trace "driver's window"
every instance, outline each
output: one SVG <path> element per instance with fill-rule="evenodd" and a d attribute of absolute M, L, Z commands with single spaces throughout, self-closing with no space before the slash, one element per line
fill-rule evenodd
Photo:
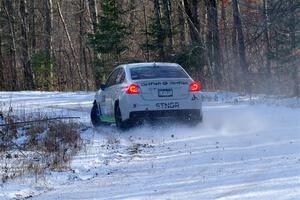
<path fill-rule="evenodd" d="M 120 68 L 119 72 L 116 78 L 116 84 L 120 84 L 124 82 L 125 80 L 125 72 L 123 68 Z"/>
<path fill-rule="evenodd" d="M 116 84 L 116 79 L 120 69 L 115 69 L 117 70 L 113 71 L 107 80 L 106 85 L 108 87 L 112 86 Z"/>

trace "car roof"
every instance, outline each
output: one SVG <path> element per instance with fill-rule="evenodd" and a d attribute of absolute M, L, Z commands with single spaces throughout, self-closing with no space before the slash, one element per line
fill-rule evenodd
<path fill-rule="evenodd" d="M 142 63 L 133 63 L 121 65 L 122 67 L 130 69 L 133 68 L 139 67 L 143 67 L 156 66 L 154 65 L 161 66 L 169 66 L 180 67 L 180 65 L 176 63 L 159 62 L 158 62 L 146 62 Z"/>

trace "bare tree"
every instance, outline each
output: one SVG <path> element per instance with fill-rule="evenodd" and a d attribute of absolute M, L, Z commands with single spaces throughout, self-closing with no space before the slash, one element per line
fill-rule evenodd
<path fill-rule="evenodd" d="M 222 0 L 221 3 L 221 18 L 223 26 L 223 34 L 224 32 L 223 36 L 224 42 L 225 56 L 227 59 L 227 63 L 229 59 L 229 54 L 228 49 L 229 49 L 227 36 L 228 28 L 227 14 L 226 10 L 226 6 L 224 0 Z"/>
<path fill-rule="evenodd" d="M 162 60 L 164 60 L 165 56 L 164 43 L 164 33 L 161 22 L 161 14 L 159 0 L 154 0 L 154 7 L 155 25 L 158 32 L 158 36 L 157 41 L 158 39 L 157 43 L 159 51 L 159 58 Z"/>
<path fill-rule="evenodd" d="M 80 52 L 80 63 L 81 67 L 82 65 L 84 66 L 85 76 L 85 89 L 88 90 L 90 89 L 89 84 L 89 72 L 87 60 L 86 49 L 84 34 L 87 32 L 84 25 L 85 5 L 85 0 L 79 0 L 80 6 L 79 23 L 79 34 Z"/>
<path fill-rule="evenodd" d="M 223 57 L 223 81 L 227 87 L 229 89 L 233 90 L 232 86 L 230 83 L 234 81 L 233 76 L 231 72 L 232 70 L 232 65 L 229 64 L 231 60 L 229 57 L 229 48 L 228 32 L 230 32 L 230 31 L 228 27 L 227 10 L 226 9 L 227 5 L 225 0 L 221 0 L 221 19 L 222 29 L 221 33 L 223 34 L 219 35 L 222 37 L 221 41 L 223 41 L 223 45 L 222 45 L 224 50 Z M 226 67 L 227 65 L 227 69 Z"/>
<path fill-rule="evenodd" d="M 186 45 L 186 36 L 185 38 L 186 32 L 186 25 L 185 18 L 184 11 L 180 8 L 184 7 L 181 5 L 176 6 L 178 7 L 178 15 L 177 13 L 178 17 L 178 24 L 179 40 L 179 44 L 182 48 L 183 47 Z M 181 1 L 179 2 L 178 3 L 178 4 L 182 4 L 182 1 Z"/>
<path fill-rule="evenodd" d="M 235 41 L 236 43 L 236 35 L 237 33 L 238 49 L 239 61 L 239 65 L 242 71 L 242 77 L 239 77 L 239 81 L 240 81 L 245 84 L 243 84 L 243 89 L 249 89 L 249 74 L 248 67 L 246 59 L 246 51 L 245 44 L 244 35 L 240 13 L 238 5 L 238 0 L 232 0 L 233 16 L 234 21 L 233 36 L 232 40 L 233 42 L 233 50 L 235 51 L 236 46 Z"/>
<path fill-rule="evenodd" d="M 0 89 L 3 89 L 4 87 L 4 81 L 3 70 L 4 66 L 3 62 L 4 58 L 3 60 L 2 49 L 2 29 L 0 26 L 0 80 L 3 80 L 1 81 L 0 82 Z M 0 7 L 0 13 L 1 11 L 1 5 Z"/>
<path fill-rule="evenodd" d="M 149 43 L 149 39 L 148 24 L 146 12 L 146 8 L 144 4 L 143 6 L 143 10 L 144 26 L 145 31 L 146 43 L 146 61 L 149 61 L 150 60 L 150 56 Z"/>
<path fill-rule="evenodd" d="M 111 70 L 113 64 L 105 64 L 105 71 L 100 68 L 103 64 L 100 59 L 110 58 L 111 63 L 128 62 L 133 60 L 150 61 L 157 59 L 173 62 L 175 60 L 188 69 L 196 79 L 203 81 L 206 88 L 223 89 L 226 82 L 230 90 L 247 90 L 252 89 L 258 92 L 277 92 L 299 96 L 299 79 L 300 73 L 299 62 L 299 14 L 300 4 L 298 0 L 260 0 L 155 0 L 147 1 L 127 0 L 115 1 L 119 9 L 115 12 L 122 20 L 115 22 L 124 25 L 124 37 L 117 42 L 124 44 L 126 50 L 117 52 L 112 56 L 96 49 L 100 41 L 92 35 L 100 31 L 101 21 L 107 14 L 101 4 L 105 1 L 110 4 L 111 0 L 76 0 L 72 1 L 52 0 L 0 0 L 0 81 L 0 88 L 9 90 L 32 89 L 35 83 L 37 89 L 62 90 L 90 89 L 95 87 L 95 77 L 102 78 Z M 260 86 L 249 88 L 253 83 Z M 106 18 L 106 23 L 111 22 L 110 18 Z M 278 84 L 274 89 L 274 80 Z M 146 34 L 141 33 L 141 29 L 145 30 Z M 104 23 L 103 30 L 107 30 Z M 171 52 L 173 56 L 166 56 Z M 102 40 L 108 43 L 109 39 Z"/>
<path fill-rule="evenodd" d="M 92 24 L 94 34 L 96 31 L 96 26 L 98 22 L 98 11 L 97 7 L 96 0 L 88 0 L 89 7 L 90 17 Z"/>
<path fill-rule="evenodd" d="M 32 73 L 30 62 L 29 53 L 28 36 L 27 27 L 27 4 L 26 0 L 20 0 L 19 17 L 20 17 L 21 25 L 20 27 L 21 31 L 21 38 L 22 36 L 21 45 L 21 61 L 24 72 L 24 83 L 25 89 L 33 89 L 34 87 L 34 85 Z"/>
<path fill-rule="evenodd" d="M 16 45 L 16 36 L 14 24 L 15 24 L 15 11 L 13 6 L 12 1 L 8 0 L 4 0 L 6 1 L 2 1 L 4 10 L 6 17 L 7 18 L 10 41 L 9 43 L 10 47 L 9 51 L 10 51 L 11 58 L 10 59 L 10 76 L 11 74 L 10 81 L 10 89 L 12 90 L 16 90 L 18 89 L 17 80 L 17 64 Z"/>
<path fill-rule="evenodd" d="M 48 90 L 49 88 L 49 86 L 52 85 L 53 77 L 53 65 L 51 61 L 52 59 L 53 53 L 52 40 L 53 18 L 53 5 L 52 0 L 45 0 L 43 1 L 44 5 L 45 21 L 44 31 L 45 33 L 44 41 L 45 43 L 45 50 L 47 58 L 47 62 L 50 63 L 50 69 L 45 72 L 45 80 L 49 81 L 48 82 L 47 85 L 45 85 Z M 44 64 L 47 65 L 46 63 Z"/>
<path fill-rule="evenodd" d="M 291 38 L 292 56 L 295 56 L 295 58 L 293 59 L 292 64 L 293 75 L 294 83 L 293 95 L 296 96 L 300 96 L 300 70 L 299 61 L 300 63 L 299 55 L 298 56 L 294 54 L 300 54 L 298 53 L 297 53 L 299 49 L 297 49 L 296 30 L 296 18 L 295 5 L 295 1 L 293 0 L 289 0 L 289 5 L 291 16 L 291 24 L 290 26 Z"/>
<path fill-rule="evenodd" d="M 171 10 L 170 1 L 168 0 L 162 0 L 163 4 L 164 18 L 166 26 L 166 33 L 168 37 L 168 50 L 172 52 L 173 50 L 173 35 L 172 31 L 171 16 Z"/>
<path fill-rule="evenodd" d="M 269 27 L 269 19 L 268 4 L 268 0 L 263 0 L 263 5 L 264 23 L 264 37 L 266 44 L 265 43 L 266 47 L 265 55 L 266 59 L 266 66 L 265 75 L 266 77 L 270 77 L 272 75 L 271 70 L 271 62 L 270 57 L 269 59 L 271 53 L 271 49 Z"/>
<path fill-rule="evenodd" d="M 189 20 L 188 19 L 190 32 L 192 42 L 195 43 L 197 43 L 203 45 L 200 37 L 201 37 L 200 33 L 201 33 L 200 27 L 200 23 L 198 13 L 198 0 L 191 0 L 191 2 L 190 2 L 187 0 L 183 0 L 185 11 L 188 16 Z"/>
<path fill-rule="evenodd" d="M 31 16 L 29 28 L 30 32 L 31 49 L 31 53 L 34 54 L 35 54 L 36 46 L 36 29 L 35 31 L 36 27 L 35 22 L 36 18 L 35 7 L 35 0 L 30 0 L 30 18 Z"/>
<path fill-rule="evenodd" d="M 85 82 L 85 78 L 84 80 L 80 67 L 80 66 L 77 60 L 77 57 L 75 51 L 74 46 L 72 42 L 71 37 L 69 33 L 68 29 L 63 16 L 61 10 L 59 3 L 57 1 L 57 6 L 59 15 L 63 25 L 67 38 L 71 51 L 75 64 L 78 75 L 79 75 L 80 83 Z"/>
<path fill-rule="evenodd" d="M 222 82 L 222 79 L 223 65 L 222 61 L 223 61 L 221 52 L 219 36 L 218 15 L 217 4 L 216 0 L 208 0 L 207 3 L 207 17 L 208 23 L 207 40 L 207 44 L 208 54 L 210 58 L 209 60 L 213 69 L 213 75 L 215 76 L 215 80 L 217 81 L 220 86 Z"/>

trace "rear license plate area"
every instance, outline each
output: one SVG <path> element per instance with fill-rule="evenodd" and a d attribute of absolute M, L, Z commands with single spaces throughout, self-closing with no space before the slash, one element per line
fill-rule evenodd
<path fill-rule="evenodd" d="M 171 89 L 158 89 L 158 97 L 172 97 L 173 95 L 173 90 Z"/>

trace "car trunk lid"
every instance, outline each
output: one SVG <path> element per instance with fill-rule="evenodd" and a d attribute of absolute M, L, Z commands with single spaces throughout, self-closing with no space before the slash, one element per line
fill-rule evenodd
<path fill-rule="evenodd" d="M 134 82 L 139 85 L 141 89 L 141 95 L 143 99 L 148 100 L 170 100 L 183 99 L 188 97 L 189 93 L 189 85 L 192 81 L 190 79 L 184 78 L 178 78 L 174 79 L 161 79 L 141 80 Z"/>

